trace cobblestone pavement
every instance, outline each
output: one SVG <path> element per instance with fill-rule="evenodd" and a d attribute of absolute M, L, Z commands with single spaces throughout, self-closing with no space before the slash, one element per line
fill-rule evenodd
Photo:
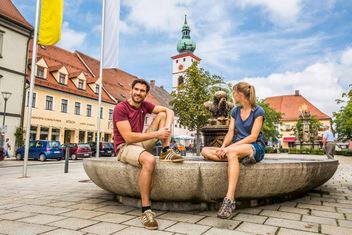
<path fill-rule="evenodd" d="M 45 234 L 49 235 L 84 234 L 202 234 L 210 235 L 215 234 L 276 234 L 280 235 L 291 234 L 334 234 L 339 235 L 352 234 L 352 158 L 342 157 L 336 157 L 341 162 L 338 170 L 332 179 L 324 185 L 301 198 L 282 203 L 247 209 L 236 210 L 231 219 L 223 220 L 216 218 L 216 211 L 178 213 L 174 212 L 158 211 L 159 231 L 150 231 L 142 228 L 138 218 L 141 210 L 121 205 L 114 200 L 113 195 L 100 189 L 93 183 L 89 181 L 82 166 L 82 161 L 71 162 L 68 175 L 63 173 L 64 166 L 62 162 L 50 162 L 43 164 L 38 164 L 31 162 L 28 171 L 30 178 L 20 178 L 23 168 L 18 166 L 18 162 L 8 160 L 0 163 L 0 234 Z"/>

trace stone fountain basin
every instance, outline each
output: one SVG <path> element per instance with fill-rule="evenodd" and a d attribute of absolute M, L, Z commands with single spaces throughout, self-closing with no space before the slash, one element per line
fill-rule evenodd
<path fill-rule="evenodd" d="M 323 156 L 310 156 L 280 154 L 278 155 L 268 155 L 261 163 L 245 166 L 240 164 L 240 175 L 236 193 L 236 199 L 255 199 L 275 197 L 291 194 L 301 194 L 313 189 L 323 184 L 333 176 L 338 166 L 338 160 L 330 160 Z M 187 157 L 184 163 L 179 164 L 173 163 L 157 162 L 151 196 L 152 201 L 189 202 L 212 202 L 221 201 L 226 194 L 227 186 L 227 163 L 207 161 L 200 157 Z M 84 169 L 91 180 L 102 189 L 124 197 L 140 198 L 139 183 L 139 168 L 134 167 L 117 161 L 116 158 L 89 158 L 84 160 Z"/>

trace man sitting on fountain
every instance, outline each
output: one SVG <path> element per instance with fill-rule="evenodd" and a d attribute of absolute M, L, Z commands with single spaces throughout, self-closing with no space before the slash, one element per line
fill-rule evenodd
<path fill-rule="evenodd" d="M 150 194 L 153 174 L 156 164 L 156 158 L 150 153 L 158 139 L 162 142 L 163 147 L 160 156 L 160 161 L 179 162 L 184 161 L 183 157 L 176 153 L 169 147 L 170 143 L 170 130 L 174 115 L 173 111 L 165 107 L 155 105 L 144 100 L 148 94 L 150 87 L 148 83 L 142 79 L 135 79 L 132 84 L 131 98 L 116 105 L 113 115 L 114 129 L 114 144 L 116 155 L 119 161 L 141 168 L 139 179 L 139 184 L 141 193 L 142 211 L 141 221 L 145 228 L 150 229 L 158 229 L 158 224 L 154 218 L 155 214 L 151 209 Z M 151 124 L 143 134 L 143 130 L 146 113 L 153 113 L 157 115 Z"/>
<path fill-rule="evenodd" d="M 246 160 L 252 163 L 258 162 L 263 159 L 265 146 L 262 133 L 262 129 L 264 118 L 264 110 L 260 106 L 255 104 L 256 99 L 255 88 L 251 85 L 245 82 L 241 82 L 233 86 L 233 93 L 234 101 L 240 105 L 232 109 L 231 114 L 231 118 L 228 131 L 220 148 L 216 147 L 207 147 L 203 148 L 202 153 L 205 159 L 216 161 L 228 161 L 228 188 L 226 196 L 223 201 L 222 205 L 217 215 L 220 218 L 230 218 L 235 207 L 235 192 L 237 183 L 239 176 L 239 160 L 241 159 Z"/>

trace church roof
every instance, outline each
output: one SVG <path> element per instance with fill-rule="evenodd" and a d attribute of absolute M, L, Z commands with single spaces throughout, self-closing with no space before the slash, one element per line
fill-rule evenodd
<path fill-rule="evenodd" d="M 182 30 L 182 38 L 178 41 L 177 46 L 177 51 L 180 53 L 185 52 L 189 52 L 193 53 L 195 51 L 196 47 L 196 43 L 191 39 L 190 34 L 190 29 L 187 22 L 187 15 L 185 15 L 185 21 Z"/>

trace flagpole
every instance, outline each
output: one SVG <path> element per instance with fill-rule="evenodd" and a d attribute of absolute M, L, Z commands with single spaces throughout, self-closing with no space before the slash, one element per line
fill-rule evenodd
<path fill-rule="evenodd" d="M 100 150 L 99 151 L 100 144 L 99 146 L 100 140 L 100 123 L 101 103 L 102 98 L 103 72 L 103 62 L 104 44 L 104 40 L 105 20 L 105 0 L 102 0 L 102 17 L 101 36 L 101 42 L 100 61 L 99 81 L 99 95 L 98 102 L 97 129 L 97 136 L 96 134 L 97 139 L 96 154 L 96 158 L 99 158 L 99 154 Z"/>
<path fill-rule="evenodd" d="M 39 15 L 41 0 L 37 0 L 36 3 L 36 8 L 35 23 L 34 34 L 32 52 L 32 59 L 31 66 L 30 81 L 29 98 L 28 103 L 27 122 L 26 131 L 25 144 L 24 149 L 25 147 L 24 158 L 23 173 L 22 177 L 28 177 L 27 174 L 27 166 L 29 150 L 29 140 L 30 136 L 31 118 L 32 112 L 33 96 L 33 92 L 35 80 L 36 63 L 37 51 L 38 31 L 39 19 Z"/>

